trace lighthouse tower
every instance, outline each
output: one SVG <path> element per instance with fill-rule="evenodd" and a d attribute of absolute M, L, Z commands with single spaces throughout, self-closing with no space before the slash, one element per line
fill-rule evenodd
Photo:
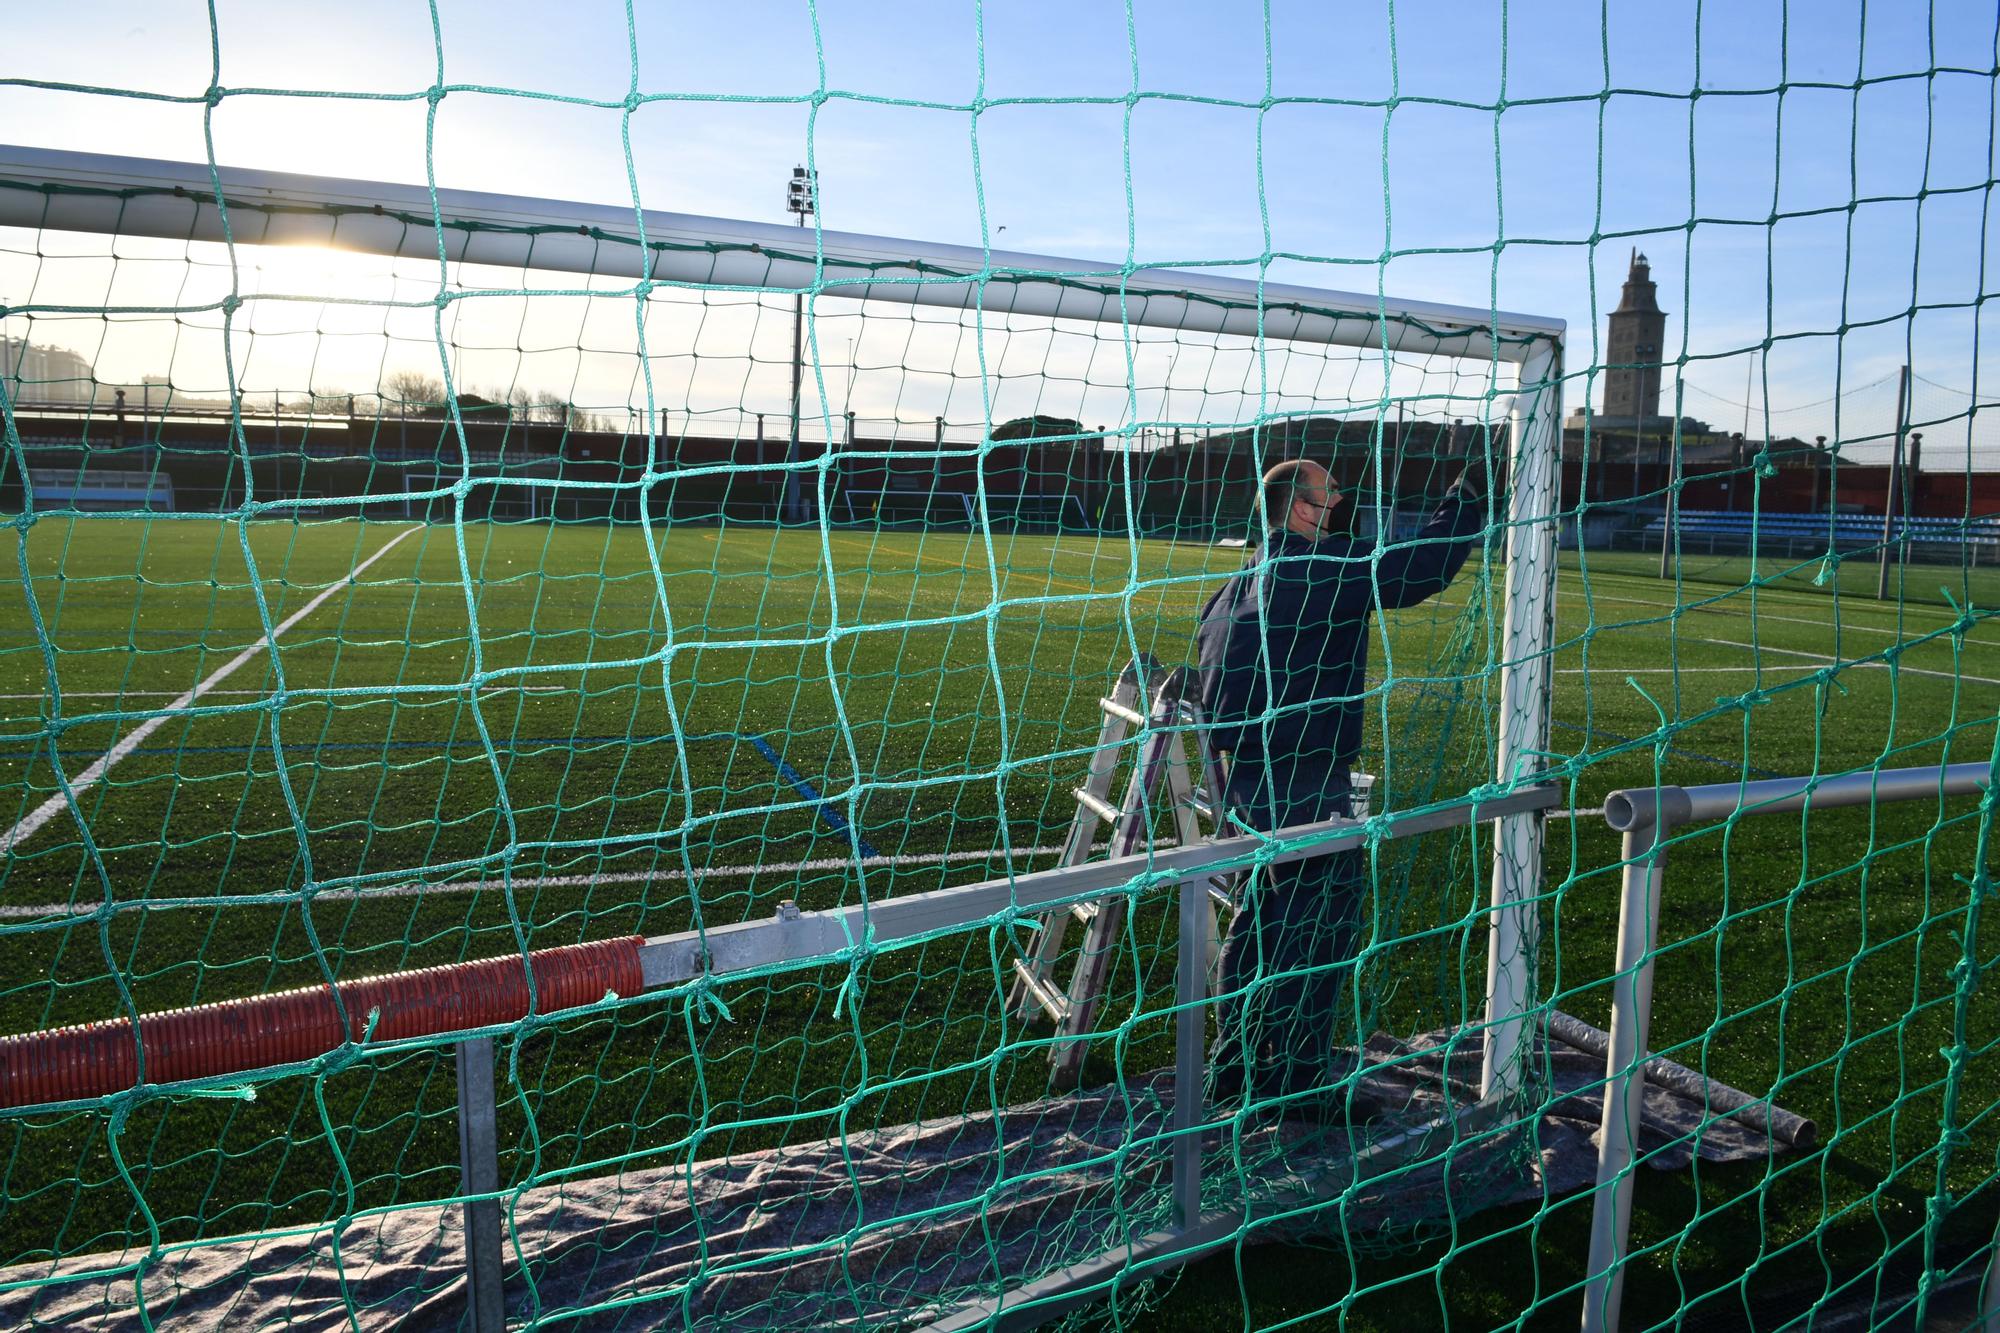
<path fill-rule="evenodd" d="M 1647 257 L 1634 249 L 1619 305 L 1609 316 L 1603 417 L 1637 425 L 1659 416 L 1662 352 L 1666 315 L 1660 308 Z"/>

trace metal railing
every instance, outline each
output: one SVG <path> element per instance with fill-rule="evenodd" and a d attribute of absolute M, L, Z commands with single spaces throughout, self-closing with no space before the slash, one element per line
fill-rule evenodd
<path fill-rule="evenodd" d="M 1538 784 L 1497 796 L 1382 816 L 1373 829 L 1350 818 L 1336 818 L 1259 835 L 1233 836 L 838 908 L 804 912 L 788 900 L 770 918 L 650 938 L 639 949 L 644 986 L 651 989 L 823 964 L 865 939 L 882 948 L 954 928 L 982 928 L 1009 911 L 1026 916 L 1128 888 L 1135 880 L 1177 884 L 1178 911 L 1171 1187 L 1176 1224 L 993 1297 L 958 1307 L 928 1327 L 932 1330 L 1032 1328 L 1111 1290 L 1196 1260 L 1236 1236 L 1245 1222 L 1240 1210 L 1200 1212 L 1202 1105 L 1206 1068 L 1207 926 L 1203 919 L 1209 876 L 1265 855 L 1282 864 L 1364 846 L 1373 836 L 1388 840 L 1542 812 L 1561 802 L 1558 788 Z M 469 1329 L 496 1333 L 504 1327 L 503 1242 L 497 1145 L 493 1037 L 456 1043 Z M 1357 1170 L 1382 1170 L 1422 1149 L 1426 1126 L 1371 1144 Z M 1491 1121 L 1514 1089 L 1507 1084 L 1454 1114 L 1459 1124 L 1473 1126 Z"/>
<path fill-rule="evenodd" d="M 1711 820 L 1974 794 L 1992 781 L 1987 764 L 1960 764 L 1684 787 L 1666 786 L 1615 791 L 1604 801 L 1604 819 L 1623 839 L 1621 855 L 1624 864 L 1602 1119 L 1582 1326 L 1584 1333 L 1602 1333 L 1619 1328 L 1632 1205 L 1637 1177 L 1634 1170 L 1647 1066 L 1653 978 L 1667 847 L 1678 828 Z"/>

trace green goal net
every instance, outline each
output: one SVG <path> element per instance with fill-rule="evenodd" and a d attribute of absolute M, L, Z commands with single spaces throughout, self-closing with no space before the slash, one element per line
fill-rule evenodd
<path fill-rule="evenodd" d="M 1877 1309 L 1972 1321 L 1996 1230 L 1994 1014 L 1983 989 L 2000 689 L 2000 485 L 1985 334 L 1996 23 L 1965 5 L 1804 18 L 1782 6 L 1431 17 L 1394 4 L 1338 24 L 1304 6 L 1023 16 L 974 7 L 900 26 L 803 5 L 741 15 L 583 14 L 562 34 L 435 8 L 369 59 L 339 16 L 323 49 L 219 12 L 102 50 L 60 13 L 26 19 L 0 108 L 47 143 L 0 156 L 0 1322 L 23 1326 L 214 1324 L 1007 1327 L 1069 1318 L 1124 1328 L 1511 1327 L 1594 1319 L 1626 1322 L 1785 1321 Z M 1365 584 L 1412 551 L 1468 466 L 1493 470 L 1448 587 L 1364 620 L 1366 675 L 1309 693 L 1360 709 L 1359 802 L 1275 833 L 1223 799 L 1193 676 L 1202 609 L 1233 578 L 1278 577 L 1262 473 L 1288 458 L 1321 462 L 1344 497 L 1335 534 Z M 1309 852 L 1348 857 L 1362 883 L 1352 949 L 1298 967 L 1341 977 L 1332 1067 L 1309 1106 L 1222 1092 L 1206 1054 L 1233 1020 L 1215 941 Z M 1724 785 L 1742 795 L 1641 848 L 1598 817 L 1614 791 Z M 1633 1163 L 1608 1155 L 1637 986 L 1652 1021 Z M 1620 901 L 1653 869 L 1659 921 L 1621 926 Z M 1816 794 L 1777 816 L 1748 784 L 1793 778 Z"/>

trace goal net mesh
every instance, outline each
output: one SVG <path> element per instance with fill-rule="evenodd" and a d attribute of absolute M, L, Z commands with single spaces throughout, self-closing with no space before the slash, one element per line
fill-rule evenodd
<path fill-rule="evenodd" d="M 872 17 L 772 6 L 768 71 L 696 25 L 666 43 L 650 14 L 499 33 L 442 5 L 364 61 L 319 64 L 319 42 L 218 15 L 134 47 L 56 12 L 13 20 L 0 112 L 67 147 L 195 163 L 192 185 L 73 156 L 0 166 L 0 1323 L 441 1325 L 467 1300 L 461 1076 L 490 1037 L 508 1317 L 639 1326 L 801 1328 L 915 1322 L 1104 1262 L 1088 1316 L 1122 1328 L 1568 1322 L 1585 1272 L 1623 864 L 1596 817 L 1610 791 L 1995 760 L 2000 463 L 1991 435 L 1988 216 L 1997 28 L 1976 6 L 1852 6 L 1838 21 L 1756 4 L 1590 21 L 1354 15 L 1330 33 L 1309 7 L 1274 4 L 1203 24 L 1113 5 L 1088 42 L 1021 33 L 967 6 L 966 63 Z M 1649 1091 L 1625 1308 L 1774 1322 L 1914 1292 L 1911 1317 L 1976 1287 L 2000 1216 L 1986 796 L 1730 818 L 1680 831 L 1655 962 L 1653 1050 L 1693 1082 Z M 1371 618 L 1360 766 L 1365 903 L 1336 1044 L 1366 1063 L 1340 1119 L 1220 1103 L 1204 1115 L 1199 1206 L 1230 1217 L 1215 1256 L 1173 1278 L 1140 1260 L 1144 1239 L 1187 1220 L 1175 1212 L 1177 885 L 1160 846 L 1116 885 L 1073 895 L 1126 914 L 1089 1029 L 1067 1037 L 1012 997 L 1045 920 L 1069 924 L 1055 982 L 1083 961 L 1066 901 L 884 941 L 863 918 L 826 915 L 1056 868 L 1127 663 L 1188 666 L 1206 600 L 1262 555 L 1258 476 L 1285 458 L 1324 462 L 1347 497 L 1339 517 L 1372 560 L 1404 549 L 1471 459 L 1515 460 L 1514 491 L 1486 497 L 1464 571 L 1439 596 Z M 553 961 L 522 983 L 519 1012 L 472 1022 L 487 999 L 402 974 L 499 960 L 522 974 L 544 951 L 676 938 L 683 972 L 575 992 L 598 975 Z M 1490 970 L 1521 964 L 1532 1029 L 1511 1072 L 1522 1084 L 1494 1119 L 1477 1109 Z M 970 182 L 956 240 L 837 262 L 843 232 L 932 234 L 898 226 L 927 162 Z M 335 1036 L 189 1075 L 165 1028 L 73 1028 L 175 1014 L 206 1054 L 269 1050 L 263 1019 L 337 1012 Z M 664 208 L 779 218 L 777 188 L 797 156 L 821 174 L 806 225 L 750 242 Z M 721 967 L 730 940 L 796 919 L 862 922 L 789 960 Z M 1495 877 L 1532 893 L 1541 937 L 1490 960 Z M 1526 413 L 1547 443 L 1556 500 L 1512 511 Z M 1547 795 L 1537 858 L 1472 802 Z M 1301 840 L 1270 838 L 1221 876 L 1239 904 Z M 441 1000 L 416 1036 L 371 979 Z M 1569 320 L 1563 348 L 1498 313 L 1529 309 Z M 1757 1108 L 1810 1117 L 1820 1139 L 1778 1141 Z M 303 174 L 273 195 L 226 184 L 231 168 Z M 1547 714 L 1511 768 L 1502 717 Z M 1551 565 L 1509 564 L 1526 531 L 1561 542 Z M 547 170 L 547 157 L 609 153 L 609 175 Z M 348 177 L 430 183 L 326 199 Z M 460 218 L 451 186 L 507 191 Z M 1435 302 L 1472 309 L 1478 329 L 1441 326 Z M 1506 685 L 1545 671 L 1546 691 L 1509 700 Z"/>
<path fill-rule="evenodd" d="M 1053 867 L 1099 734 L 1099 699 L 1135 654 L 1186 663 L 1202 602 L 1259 549 L 1261 472 L 1287 456 L 1323 460 L 1349 497 L 1344 522 L 1385 552 L 1407 543 L 1472 457 L 1505 457 L 1515 374 L 1488 330 L 1430 355 L 1124 321 L 1113 281 L 1076 280 L 1108 310 L 1099 320 L 987 313 L 972 282 L 959 309 L 844 298 L 838 283 L 746 290 L 456 262 L 39 227 L 0 232 L 13 367 L 4 384 L 20 573 L 10 582 L 5 929 L 16 944 L 3 998 L 8 1031 L 28 1032 L 613 937 L 672 935 Z M 499 1031 L 501 1176 L 511 1199 L 540 1201 L 589 1180 L 600 1203 L 737 1161 L 919 1136 L 936 1181 L 873 1183 L 866 1210 L 959 1238 L 878 1241 L 866 1215 L 786 1236 L 782 1251 L 884 1247 L 878 1262 L 793 1302 L 752 1300 L 723 1251 L 664 1270 L 718 1319 L 815 1324 L 844 1301 L 872 1315 L 965 1297 L 1081 1258 L 1164 1223 L 1162 1125 L 1176 946 L 1171 888 L 1137 879 L 1079 1092 L 1051 1086 L 1052 1033 L 1005 1002 L 1038 918 L 1026 912 L 899 950 L 833 950 L 821 965 L 606 999 L 598 1013 L 525 1018 Z M 365 1033 L 330 1053 L 191 1086 L 148 1078 L 101 1101 L 7 1122 L 10 1259 L 189 1254 L 256 1236 L 369 1224 L 461 1194 L 451 1038 L 375 1043 Z M 1377 844 L 1344 1045 L 1441 1033 L 1458 1061 L 1406 1079 L 1410 1106 L 1459 1100 L 1478 1057 L 1489 836 L 1460 831 Z M 1377 811 L 1462 799 L 1492 779 L 1501 524 L 1495 517 L 1449 593 L 1375 624 L 1363 757 Z M 1441 1222 L 1443 1211 L 1409 1187 L 1344 1221 L 1320 1201 L 1293 1230 L 1394 1246 Z M 646 1242 L 659 1253 L 809 1198 L 781 1171 Z M 1249 1163 L 1212 1182 L 1215 1195 L 1299 1187 L 1270 1127 L 1224 1120 Z M 1129 1156 L 1121 1173 L 1062 1156 L 1065 1134 Z M 380 1297 L 402 1310 L 455 1280 L 448 1269 Z M 796 298 L 803 384 L 796 441 L 788 392 Z M 1519 1186 L 1522 1145 L 1511 1140 L 1481 1170 Z M 1014 1220 L 990 1249 L 973 1224 L 998 1198 Z M 1356 1142 L 1403 1128 L 1389 1106 L 1358 1116 Z M 171 509 L 144 503 L 153 476 L 171 477 Z M 1335 313 L 1365 333 L 1400 321 Z M 1002 1174 L 959 1198 L 968 1169 Z M 74 305 L 87 266 L 98 305 Z"/>

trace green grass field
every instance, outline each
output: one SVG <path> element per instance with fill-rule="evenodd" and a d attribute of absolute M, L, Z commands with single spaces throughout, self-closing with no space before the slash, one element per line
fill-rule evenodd
<path fill-rule="evenodd" d="M 1135 651 L 1185 663 L 1197 608 L 1241 552 L 1113 537 L 676 527 L 655 535 L 603 525 L 432 526 L 43 518 L 0 591 L 0 828 L 23 829 L 0 872 L 0 1033 L 167 1007 L 593 938 L 749 920 L 789 896 L 810 907 L 966 882 L 1052 862 L 1112 676 Z M 1976 801 L 1743 820 L 1692 832 L 1672 850 L 1654 1048 L 1818 1120 L 1823 1145 L 1811 1155 L 1643 1180 L 1629 1310 L 1691 1302 L 1722 1317 L 1811 1301 L 1874 1263 L 1960 1254 L 1993 1230 L 1996 1096 L 1991 1005 L 1953 1011 L 1980 830 Z M 1618 843 L 1591 811 L 1614 788 L 1991 759 L 2000 685 L 2000 588 L 1990 572 L 1907 571 L 1953 592 L 1880 604 L 1839 578 L 1701 566 L 1701 581 L 1660 581 L 1653 557 L 1589 554 L 1561 564 L 1551 761 L 1578 816 L 1550 823 L 1540 989 L 1556 1006 L 1602 1024 L 1617 907 Z M 1001 932 L 980 929 L 870 959 L 844 1012 L 841 966 L 726 987 L 729 1019 L 704 1022 L 685 1002 L 639 1003 L 509 1041 L 524 1098 L 502 1115 L 510 1180 L 606 1173 L 827 1136 L 837 1114 L 879 1125 L 1041 1094 L 1047 1062 L 1018 1032 L 996 1057 Z M 257 1100 L 151 1099 L 121 1121 L 116 1154 L 94 1109 L 0 1120 L 7 1171 L 0 1262 L 117 1249 L 155 1225 L 168 1241 L 220 1236 L 450 1195 L 457 1182 L 450 1062 L 422 1049 L 263 1084 Z M 1388 1255 L 1274 1248 L 1197 1266 L 1149 1319 L 1157 1327 L 1210 1328 L 1313 1314 L 1338 1290 L 1349 1327 L 1573 1320 L 1588 1208 L 1486 1212 Z M 1377 808 L 1421 805 L 1490 779 L 1498 590 L 1475 566 L 1437 603 L 1385 618 L 1373 650 Z M 1465 1021 L 1485 973 L 1479 856 L 1442 834 L 1422 946 L 1408 1022 Z M 329 589 L 332 595 L 124 753 L 111 747 Z M 67 812 L 35 814 L 58 790 L 47 737 L 71 783 L 109 751 L 117 759 L 78 796 L 90 839 Z M 1134 1062 L 1165 1049 L 1138 975 L 1126 1046 Z M 1940 1182 L 1963 1197 L 1957 1211 L 1925 1209 Z M 856 840 L 882 858 L 855 872 Z"/>

